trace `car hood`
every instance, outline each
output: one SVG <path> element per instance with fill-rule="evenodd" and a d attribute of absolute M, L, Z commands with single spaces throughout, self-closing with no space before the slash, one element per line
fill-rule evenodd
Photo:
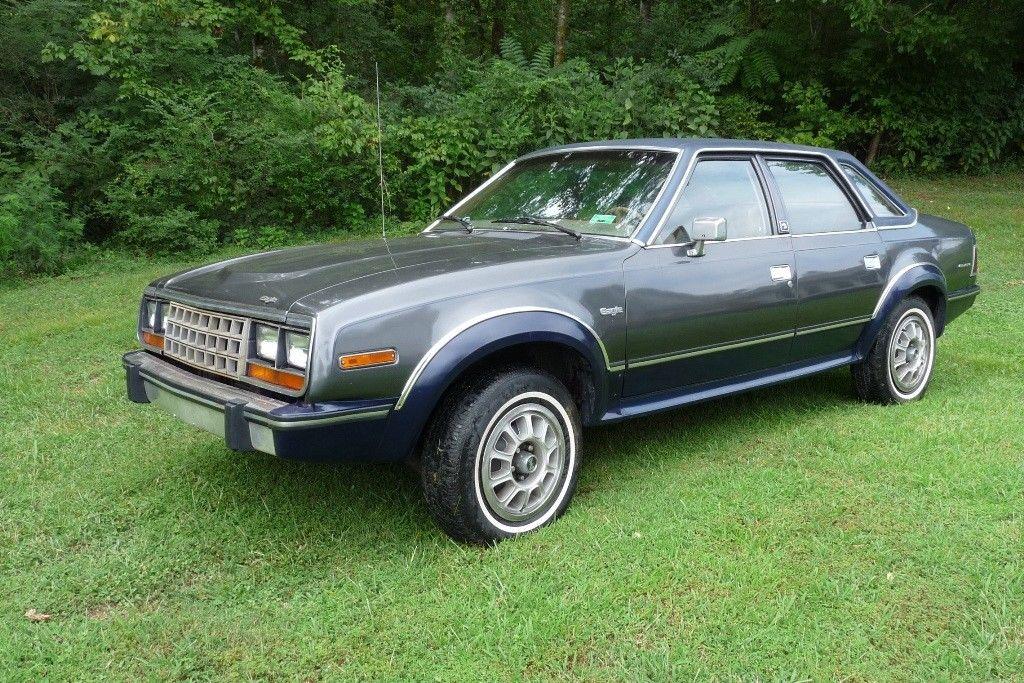
<path fill-rule="evenodd" d="M 431 275 L 505 263 L 597 250 L 623 247 L 621 242 L 586 238 L 580 243 L 565 235 L 536 232 L 467 234 L 444 231 L 388 240 L 381 239 L 312 245 L 245 256 L 181 272 L 152 283 L 151 290 L 170 298 L 179 297 L 183 302 L 222 303 L 222 310 L 261 313 L 272 319 L 283 319 L 301 298 L 308 300 L 300 307 L 303 313 L 316 313 L 315 294 L 347 283 L 346 291 L 350 293 L 378 288 L 416 277 L 417 273 L 429 271 Z M 360 280 L 365 281 L 365 289 L 357 285 Z"/>

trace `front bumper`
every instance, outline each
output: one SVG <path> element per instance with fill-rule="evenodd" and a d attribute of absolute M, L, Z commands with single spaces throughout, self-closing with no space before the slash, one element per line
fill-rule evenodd
<path fill-rule="evenodd" d="M 379 447 L 393 403 L 389 401 L 350 401 L 307 404 L 282 401 L 199 376 L 146 351 L 134 351 L 124 355 L 128 398 L 137 403 L 153 403 L 186 422 L 223 438 L 228 447 L 237 451 L 259 451 L 291 459 L 380 461 Z"/>

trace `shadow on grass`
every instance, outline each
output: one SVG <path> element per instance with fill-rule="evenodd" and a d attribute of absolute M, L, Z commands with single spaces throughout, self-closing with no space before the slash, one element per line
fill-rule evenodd
<path fill-rule="evenodd" d="M 309 542 L 344 536 L 355 546 L 402 547 L 413 541 L 443 540 L 424 504 L 418 472 L 399 464 L 311 463 L 289 461 L 262 454 L 238 454 L 226 450 L 215 454 L 207 451 L 182 464 L 191 474 L 230 494 L 242 517 L 278 517 L 282 523 L 266 528 L 283 543 L 295 528 Z M 848 371 L 843 370 L 616 424 L 586 429 L 580 499 L 593 490 L 629 485 L 630 475 L 648 468 L 650 449 L 667 450 L 681 461 L 708 457 L 710 447 L 723 441 L 741 441 L 773 425 L 799 422 L 801 417 L 854 402 Z"/>
<path fill-rule="evenodd" d="M 437 534 L 423 500 L 418 473 L 402 464 L 325 463 L 309 463 L 286 460 L 258 453 L 239 454 L 222 449 L 223 454 L 212 454 L 197 461 L 191 471 L 221 491 L 229 492 L 242 517 L 269 517 L 274 523 L 262 526 L 282 541 L 301 535 L 305 541 L 315 543 L 341 536 L 352 540 L 354 545 L 405 542 Z"/>

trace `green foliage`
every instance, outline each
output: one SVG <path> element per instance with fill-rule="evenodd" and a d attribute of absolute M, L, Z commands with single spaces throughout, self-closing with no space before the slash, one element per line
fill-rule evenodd
<path fill-rule="evenodd" d="M 126 246 L 136 248 L 148 253 L 166 255 L 179 253 L 195 255 L 210 252 L 217 243 L 219 224 L 216 220 L 203 219 L 196 212 L 181 208 L 173 208 L 158 214 L 128 214 L 125 218 L 125 224 L 119 235 L 119 241 Z"/>
<path fill-rule="evenodd" d="M 262 250 L 279 248 L 289 243 L 289 231 L 277 226 L 263 226 L 252 230 L 243 226 L 232 231 L 231 240 L 234 244 L 257 247 Z"/>
<path fill-rule="evenodd" d="M 528 68 L 530 61 L 526 56 L 522 46 L 519 41 L 511 37 L 507 36 L 500 41 L 500 58 L 523 71 Z"/>
<path fill-rule="evenodd" d="M 325 231 L 358 231 L 379 213 L 378 152 L 385 166 L 388 213 L 401 220 L 430 218 L 510 159 L 525 151 L 570 141 L 623 137 L 712 136 L 783 140 L 842 148 L 863 156 L 877 148 L 876 166 L 886 172 L 983 171 L 1024 153 L 1024 95 L 1020 67 L 1024 52 L 1024 14 L 1017 0 L 991 6 L 978 0 L 939 5 L 921 0 L 796 0 L 787 3 L 649 2 L 624 4 L 611 0 L 570 4 L 568 62 L 553 66 L 553 25 L 548 5 L 485 0 L 475 3 L 341 1 L 280 4 L 257 0 L 74 0 L 7 0 L 0 10 L 0 155 L 18 168 L 5 173 L 6 225 L 62 224 L 59 235 L 82 235 L 78 243 L 151 252 L 203 252 L 227 241 L 266 248 Z M 54 236 L 54 249 L 20 261 L 20 270 L 51 270 L 74 239 Z M 384 140 L 378 140 L 374 68 L 380 62 Z M 46 169 L 45 178 L 26 169 Z"/>
<path fill-rule="evenodd" d="M 845 109 L 831 108 L 828 101 L 830 91 L 819 82 L 809 83 L 793 83 L 788 86 L 783 96 L 788 112 L 783 121 L 784 128 L 778 137 L 784 141 L 800 144 L 828 147 L 839 147 L 843 141 L 851 139 L 858 133 L 863 132 L 863 122 L 858 118 L 849 114 Z"/>
<path fill-rule="evenodd" d="M 780 79 L 780 72 L 769 49 L 778 38 L 777 34 L 761 28 L 751 28 L 746 24 L 744 15 L 727 10 L 715 15 L 688 38 L 692 51 L 677 57 L 685 70 L 699 75 L 701 82 L 718 87 L 727 86 L 737 82 L 747 91 L 756 91 L 761 88 L 777 85 Z"/>
<path fill-rule="evenodd" d="M 70 250 L 82 235 L 82 221 L 69 216 L 67 208 L 57 191 L 41 173 L 30 169 L 20 173 L 5 166 L 0 159 L 0 276 L 59 271 L 68 259 Z"/>
<path fill-rule="evenodd" d="M 502 42 L 502 58 L 489 61 L 472 74 L 470 88 L 458 93 L 438 93 L 428 87 L 415 94 L 418 100 L 430 100 L 429 114 L 403 117 L 387 130 L 392 139 L 385 151 L 398 157 L 397 208 L 407 215 L 425 218 L 438 212 L 474 184 L 518 154 L 537 148 L 581 140 L 636 137 L 709 136 L 718 133 L 719 114 L 714 95 L 678 70 L 654 67 L 631 59 L 618 59 L 599 70 L 583 59 L 572 60 L 556 68 L 549 67 L 550 49 L 542 48 L 530 58 L 512 38 Z"/>

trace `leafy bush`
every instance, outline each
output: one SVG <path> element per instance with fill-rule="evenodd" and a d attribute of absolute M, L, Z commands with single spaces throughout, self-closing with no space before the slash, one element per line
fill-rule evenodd
<path fill-rule="evenodd" d="M 431 87 L 405 92 L 403 97 L 422 104 L 426 114 L 404 116 L 387 128 L 394 141 L 389 140 L 385 150 L 397 157 L 392 165 L 400 169 L 397 182 L 398 210 L 405 215 L 422 218 L 436 214 L 473 185 L 517 155 L 537 148 L 583 140 L 637 137 L 712 136 L 718 133 L 719 113 L 714 94 L 679 71 L 621 58 L 598 70 L 584 59 L 572 60 L 556 68 L 548 65 L 546 53 L 528 60 L 517 43 L 505 41 L 503 58 L 488 62 L 465 78 L 471 85 L 455 94 Z"/>
<path fill-rule="evenodd" d="M 0 168 L 0 274 L 19 275 L 57 272 L 62 268 L 82 233 L 82 221 L 69 217 L 67 207 L 61 199 L 59 193 L 40 172 L 32 171 L 3 173 Z"/>
<path fill-rule="evenodd" d="M 270 224 L 302 233 L 362 221 L 367 206 L 374 207 L 376 186 L 376 130 L 365 101 L 346 90 L 342 76 L 334 71 L 309 80 L 301 96 L 291 95 L 278 79 L 263 72 L 241 70 L 228 81 L 201 88 L 174 89 L 148 99 L 132 131 L 106 143 L 120 152 L 121 166 L 102 188 L 98 209 L 110 222 L 116 239 L 132 246 L 146 245 L 134 227 L 122 232 L 123 221 L 130 217 L 137 228 L 142 217 L 181 216 L 180 208 L 205 221 L 200 234 L 182 233 L 194 248 L 223 239 L 237 227 L 254 228 Z M 166 234 L 148 243 L 162 244 Z"/>
<path fill-rule="evenodd" d="M 180 207 L 169 209 L 159 214 L 129 215 L 125 217 L 124 226 L 119 234 L 119 244 L 153 254 L 165 254 L 200 255 L 213 250 L 218 243 L 219 223 L 215 220 L 202 218 L 195 212 Z"/>
<path fill-rule="evenodd" d="M 782 141 L 808 145 L 827 147 L 838 147 L 864 131 L 864 124 L 858 117 L 852 116 L 844 109 L 832 109 L 828 102 L 830 91 L 819 82 L 809 83 L 792 83 L 786 89 L 783 97 L 789 112 L 785 118 L 778 136 Z"/>
<path fill-rule="evenodd" d="M 22 0 L 0 5 L 0 40 L 8 60 L 0 60 L 0 139 L 2 202 L 1 268 L 18 272 L 58 270 L 76 244 L 146 252 L 204 252 L 226 241 L 264 249 L 339 230 L 358 231 L 380 211 L 378 153 L 384 158 L 389 218 L 400 221 L 430 218 L 516 155 L 550 145 L 603 138 L 713 136 L 781 140 L 841 148 L 874 160 L 883 172 L 981 171 L 1024 154 L 1024 98 L 1020 68 L 1024 14 L 960 3 L 795 0 L 787 3 L 653 2 L 620 4 L 572 3 L 566 62 L 554 65 L 550 7 L 542 3 L 377 3 L 349 0 L 340 3 L 197 0 Z M 384 140 L 378 140 L 374 69 L 381 65 Z"/>
<path fill-rule="evenodd" d="M 251 229 L 244 227 L 237 228 L 232 232 L 231 241 L 237 245 L 253 246 L 263 250 L 268 250 L 282 247 L 289 243 L 289 231 L 276 226 L 265 226 L 255 229 Z"/>

